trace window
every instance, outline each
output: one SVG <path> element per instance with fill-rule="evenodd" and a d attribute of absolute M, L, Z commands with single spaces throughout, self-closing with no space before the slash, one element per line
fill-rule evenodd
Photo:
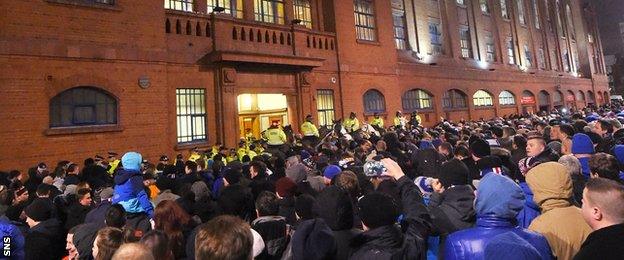
<path fill-rule="evenodd" d="M 255 20 L 258 21 L 263 22 L 280 24 L 284 24 L 284 4 L 283 0 L 254 0 L 254 10 Z"/>
<path fill-rule="evenodd" d="M 499 105 L 515 105 L 515 97 L 511 92 L 507 91 L 502 91 L 499 95 Z"/>
<path fill-rule="evenodd" d="M 429 26 L 430 44 L 431 42 L 430 50 L 430 54 L 433 55 L 438 55 L 443 53 L 442 42 L 442 33 L 441 29 L 440 22 L 438 19 L 430 18 L 429 21 Z"/>
<path fill-rule="evenodd" d="M 544 49 L 543 48 L 539 48 L 541 49 L 538 49 L 538 65 L 539 69 L 543 69 L 542 70 L 546 68 L 545 57 Z"/>
<path fill-rule="evenodd" d="M 193 0 L 165 0 L 164 5 L 165 3 L 165 9 L 179 10 L 180 11 L 193 12 Z"/>
<path fill-rule="evenodd" d="M 573 70 L 574 72 L 578 72 L 580 68 L 579 65 L 579 61 L 578 52 L 574 43 L 571 47 L 572 48 L 572 52 Z"/>
<path fill-rule="evenodd" d="M 567 23 L 568 23 L 566 28 L 572 28 L 569 30 L 567 30 L 572 40 L 575 40 L 575 34 L 574 27 L 575 27 L 573 23 L 571 10 L 569 5 L 566 5 L 566 13 Z"/>
<path fill-rule="evenodd" d="M 580 89 L 576 94 L 576 100 L 583 101 L 585 101 L 585 95 Z"/>
<path fill-rule="evenodd" d="M 482 13 L 487 14 L 491 13 L 490 12 L 489 7 L 488 0 L 480 0 L 480 6 Z"/>
<path fill-rule="evenodd" d="M 513 41 L 512 37 L 507 37 L 506 43 L 508 59 L 508 63 L 511 64 L 516 64 L 515 59 L 515 52 L 514 48 Z"/>
<path fill-rule="evenodd" d="M 551 65 L 553 70 L 558 71 L 559 69 L 557 60 L 557 56 L 555 50 L 551 50 Z"/>
<path fill-rule="evenodd" d="M 224 13 L 231 14 L 233 17 L 241 19 L 243 18 L 243 0 L 207 0 L 207 9 L 208 13 L 212 13 L 214 8 L 217 7 L 222 7 L 225 9 Z"/>
<path fill-rule="evenodd" d="M 466 100 L 466 95 L 462 92 L 456 89 L 452 89 L 450 90 L 445 92 L 442 98 L 443 104 L 443 108 L 446 109 L 462 109 L 467 107 Z"/>
<path fill-rule="evenodd" d="M 489 62 L 494 62 L 496 57 L 495 52 L 494 41 L 493 36 L 491 32 L 487 31 L 485 34 L 485 38 L 486 56 L 486 61 Z"/>
<path fill-rule="evenodd" d="M 568 50 L 563 50 L 562 57 L 563 67 L 565 72 L 570 72 L 570 60 L 568 52 Z"/>
<path fill-rule="evenodd" d="M 176 89 L 176 102 L 177 136 L 177 142 L 182 143 L 206 140 L 206 117 L 205 94 L 205 89 Z"/>
<path fill-rule="evenodd" d="M 322 126 L 329 125 L 333 125 L 334 115 L 335 114 L 334 107 L 334 99 L 333 90 L 317 90 L 317 106 L 319 125 Z"/>
<path fill-rule="evenodd" d="M 385 112 L 385 101 L 384 97 L 379 91 L 375 90 L 368 90 L 364 95 L 364 109 L 365 113 L 380 113 Z"/>
<path fill-rule="evenodd" d="M 473 100 L 474 106 L 478 107 L 489 106 L 493 106 L 493 100 L 491 95 L 487 92 L 482 90 L 478 90 L 473 96 Z"/>
<path fill-rule="evenodd" d="M 394 32 L 394 36 L 396 48 L 402 50 L 406 49 L 405 22 L 405 13 L 404 9 L 403 0 L 392 0 L 392 10 L 393 18 Z"/>
<path fill-rule="evenodd" d="M 524 45 L 525 61 L 527 69 L 528 68 L 532 67 L 533 63 L 532 63 L 533 61 L 532 54 L 529 49 L 528 45 Z"/>
<path fill-rule="evenodd" d="M 502 18 L 507 19 L 509 19 L 509 13 L 508 13 L 506 0 L 500 0 L 501 10 L 501 12 Z"/>
<path fill-rule="evenodd" d="M 549 2 L 548 0 L 544 0 L 545 2 L 545 13 L 548 26 L 549 31 L 552 33 L 554 32 L 554 30 L 552 22 L 551 15 L 549 9 L 550 9 Z"/>
<path fill-rule="evenodd" d="M 554 106 L 558 106 L 562 104 L 563 102 L 563 94 L 562 92 L 557 90 L 557 91 L 554 92 L 553 99 L 553 104 Z"/>
<path fill-rule="evenodd" d="M 560 11 L 559 4 L 557 0 L 555 6 L 556 13 L 555 13 L 557 20 L 557 32 L 561 37 L 565 37 L 563 30 L 563 28 Z"/>
<path fill-rule="evenodd" d="M 426 92 L 420 89 L 415 89 L 406 92 L 402 98 L 402 106 L 403 110 L 410 112 L 415 110 L 422 109 L 432 109 L 433 105 L 432 104 L 432 97 Z"/>
<path fill-rule="evenodd" d="M 473 57 L 471 40 L 469 27 L 467 26 L 461 26 L 460 29 L 460 38 L 461 54 L 463 58 L 471 58 Z"/>
<path fill-rule="evenodd" d="M 540 14 L 538 5 L 537 1 L 539 0 L 531 0 L 532 2 L 534 15 L 534 19 L 535 27 L 536 29 L 540 29 L 541 25 L 540 24 Z"/>
<path fill-rule="evenodd" d="M 518 10 L 518 16 L 520 24 L 525 25 L 526 25 L 525 12 L 524 5 L 524 1 L 522 0 L 517 0 Z"/>
<path fill-rule="evenodd" d="M 354 0 L 354 13 L 355 17 L 356 33 L 357 39 L 361 40 L 370 41 L 377 41 L 376 35 L 375 22 L 374 9 L 372 0 Z"/>
<path fill-rule="evenodd" d="M 294 18 L 302 21 L 301 24 L 308 28 L 312 28 L 312 22 L 311 9 L 310 0 L 294 0 L 293 4 L 294 8 Z"/>
<path fill-rule="evenodd" d="M 117 101 L 113 96 L 98 88 L 85 86 L 83 87 L 77 87 L 66 90 L 60 93 L 51 99 L 49 105 L 50 127 L 61 127 L 117 124 Z"/>

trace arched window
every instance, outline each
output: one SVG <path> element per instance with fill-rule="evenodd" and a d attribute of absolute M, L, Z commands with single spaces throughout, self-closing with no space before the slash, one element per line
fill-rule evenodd
<path fill-rule="evenodd" d="M 545 106 L 550 104 L 549 98 L 550 94 L 547 92 L 543 90 L 538 93 L 539 106 Z"/>
<path fill-rule="evenodd" d="M 452 89 L 445 92 L 442 98 L 443 104 L 443 108 L 446 109 L 458 109 L 465 108 L 467 107 L 466 96 L 462 91 L 456 89 Z"/>
<path fill-rule="evenodd" d="M 481 90 L 477 90 L 473 96 L 473 100 L 474 106 L 480 107 L 485 106 L 493 106 L 493 102 L 492 95 L 491 96 L 488 92 Z"/>
<path fill-rule="evenodd" d="M 62 92 L 51 99 L 49 107 L 50 127 L 64 127 L 75 126 L 98 125 L 104 125 L 117 124 L 117 101 L 112 95 L 101 89 L 93 87 L 83 86 L 69 89 Z"/>
<path fill-rule="evenodd" d="M 573 93 L 570 89 L 569 91 L 568 89 L 566 97 L 566 101 L 571 102 L 576 100 L 574 92 Z"/>
<path fill-rule="evenodd" d="M 591 104 L 595 103 L 595 96 L 593 92 L 592 91 L 588 91 L 587 94 L 588 103 L 593 103 Z"/>
<path fill-rule="evenodd" d="M 561 105 L 563 102 L 563 93 L 561 91 L 557 90 L 554 92 L 553 101 L 554 105 Z"/>
<path fill-rule="evenodd" d="M 365 113 L 378 113 L 385 112 L 386 109 L 385 104 L 385 100 L 383 94 L 376 90 L 372 89 L 365 92 L 365 93 L 363 97 L 364 99 L 364 109 Z"/>
<path fill-rule="evenodd" d="M 580 89 L 576 94 L 576 99 L 579 101 L 585 101 L 585 95 Z"/>
<path fill-rule="evenodd" d="M 502 105 L 515 105 L 515 97 L 512 92 L 506 91 L 502 91 L 499 95 L 499 104 Z"/>
<path fill-rule="evenodd" d="M 410 112 L 419 109 L 430 109 L 433 107 L 432 102 L 432 96 L 426 92 L 420 89 L 414 89 L 404 93 L 402 97 L 402 106 L 403 110 Z"/>

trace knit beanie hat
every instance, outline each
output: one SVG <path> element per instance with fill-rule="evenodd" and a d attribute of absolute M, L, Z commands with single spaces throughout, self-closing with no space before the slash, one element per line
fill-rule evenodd
<path fill-rule="evenodd" d="M 289 197 L 294 196 L 297 190 L 297 186 L 290 178 L 286 177 L 281 177 L 275 184 L 275 189 L 277 194 L 281 197 Z"/>
<path fill-rule="evenodd" d="M 397 206 L 391 197 L 382 193 L 377 192 L 373 192 L 360 199 L 358 203 L 359 209 L 359 216 L 361 217 L 362 221 L 368 228 L 373 229 L 380 227 L 394 224 L 397 220 L 398 214 Z"/>
<path fill-rule="evenodd" d="M 469 148 L 470 152 L 477 157 L 482 158 L 491 154 L 490 147 L 488 143 L 485 140 L 481 139 L 476 139 L 476 140 L 470 143 Z"/>
<path fill-rule="evenodd" d="M 233 185 L 239 183 L 242 176 L 243 175 L 239 172 L 233 169 L 226 169 L 223 175 L 223 178 L 227 181 L 229 185 Z"/>
<path fill-rule="evenodd" d="M 316 199 L 312 196 L 308 194 L 303 194 L 296 197 L 295 202 L 295 211 L 298 216 L 303 220 L 310 219 L 314 218 L 316 214 L 314 210 L 316 207 L 317 209 L 316 202 L 317 204 Z"/>
<path fill-rule="evenodd" d="M 24 211 L 26 215 L 27 216 L 35 221 L 39 222 L 47 220 L 51 217 L 52 211 L 50 205 L 43 200 L 41 199 L 35 199 L 30 205 L 26 207 Z"/>
<path fill-rule="evenodd" d="M 127 152 L 127 153 L 123 155 L 121 160 L 123 167 L 123 169 L 128 170 L 139 171 L 141 168 L 142 158 L 141 154 L 140 154 L 136 152 Z"/>
<path fill-rule="evenodd" d="M 446 188 L 455 185 L 466 185 L 470 183 L 470 172 L 467 166 L 462 162 L 456 159 L 451 160 L 446 162 L 441 166 L 440 173 L 438 178 L 442 185 Z"/>
<path fill-rule="evenodd" d="M 589 136 L 585 134 L 581 133 L 580 133 L 573 135 L 572 141 L 572 145 L 571 152 L 574 154 L 592 154 L 595 152 L 594 149 L 592 142 Z"/>
<path fill-rule="evenodd" d="M 326 167 L 323 172 L 323 176 L 331 180 L 332 179 L 336 176 L 342 172 L 341 168 L 335 165 L 330 165 Z"/>
<path fill-rule="evenodd" d="M 306 179 L 307 175 L 307 173 L 305 165 L 301 163 L 297 163 L 289 167 L 285 170 L 286 177 L 290 178 L 293 182 L 297 183 L 301 183 L 302 182 Z"/>

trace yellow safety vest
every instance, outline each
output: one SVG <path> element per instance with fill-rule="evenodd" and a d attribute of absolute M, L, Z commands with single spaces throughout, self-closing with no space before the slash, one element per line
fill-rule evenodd
<path fill-rule="evenodd" d="M 247 153 L 248 148 L 240 148 L 237 150 L 237 154 L 240 162 L 241 160 L 242 162 L 242 159 Z"/>
<path fill-rule="evenodd" d="M 394 124 L 395 128 L 397 126 L 403 126 L 404 122 L 403 124 L 403 120 L 402 117 L 395 117 L 394 120 Z"/>
<path fill-rule="evenodd" d="M 121 160 L 118 159 L 114 160 L 115 161 L 109 163 L 110 167 L 110 169 L 108 171 L 109 174 L 112 175 L 118 166 L 120 162 L 120 161 Z"/>
<path fill-rule="evenodd" d="M 193 152 L 189 157 L 188 160 L 191 161 L 195 162 L 197 160 L 201 158 L 201 155 L 197 153 Z"/>
<path fill-rule="evenodd" d="M 348 118 L 349 119 L 346 119 L 343 125 L 344 125 L 346 131 L 349 132 L 353 132 L 359 129 L 359 120 L 356 118 L 352 119 Z"/>
<path fill-rule="evenodd" d="M 373 118 L 373 119 L 370 124 L 370 125 L 375 126 L 382 128 L 384 127 L 384 122 L 382 118 L 381 117 L 379 118 Z"/>
<path fill-rule="evenodd" d="M 314 136 L 319 137 L 319 133 L 315 125 L 310 122 L 305 121 L 301 126 L 301 130 L 303 135 L 306 136 Z"/>
<path fill-rule="evenodd" d="M 283 145 L 286 141 L 286 136 L 284 132 L 281 129 L 277 128 L 270 128 L 272 129 L 268 129 L 265 133 L 265 135 L 267 139 L 267 143 L 270 145 Z"/>
<path fill-rule="evenodd" d="M 249 150 L 248 153 L 250 160 L 254 158 L 256 155 L 257 157 L 257 153 L 255 151 L 251 150 Z M 242 162 L 242 159 L 241 160 Z"/>

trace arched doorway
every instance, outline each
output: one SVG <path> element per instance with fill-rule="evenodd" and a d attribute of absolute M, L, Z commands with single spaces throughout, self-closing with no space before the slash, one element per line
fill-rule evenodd
<path fill-rule="evenodd" d="M 556 90 L 553 95 L 553 107 L 558 110 L 561 109 L 564 105 L 564 100 L 562 91 Z"/>
<path fill-rule="evenodd" d="M 522 106 L 522 113 L 525 114 L 532 114 L 535 112 L 535 108 L 536 102 L 535 95 L 531 92 L 527 90 L 526 90 L 522 92 L 521 104 Z"/>
<path fill-rule="evenodd" d="M 550 110 L 550 94 L 544 90 L 543 90 L 538 93 L 539 109 L 540 112 L 544 111 L 547 112 Z"/>
<path fill-rule="evenodd" d="M 570 90 L 569 89 L 566 93 L 566 106 L 571 109 L 576 109 L 576 105 L 575 102 L 576 100 L 574 92 Z"/>
<path fill-rule="evenodd" d="M 586 106 L 585 99 L 585 94 L 582 90 L 578 90 L 576 94 L 577 106 L 578 108 L 582 108 Z"/>
<path fill-rule="evenodd" d="M 596 102 L 594 93 L 591 90 L 587 92 L 587 100 L 588 106 L 596 106 Z"/>

